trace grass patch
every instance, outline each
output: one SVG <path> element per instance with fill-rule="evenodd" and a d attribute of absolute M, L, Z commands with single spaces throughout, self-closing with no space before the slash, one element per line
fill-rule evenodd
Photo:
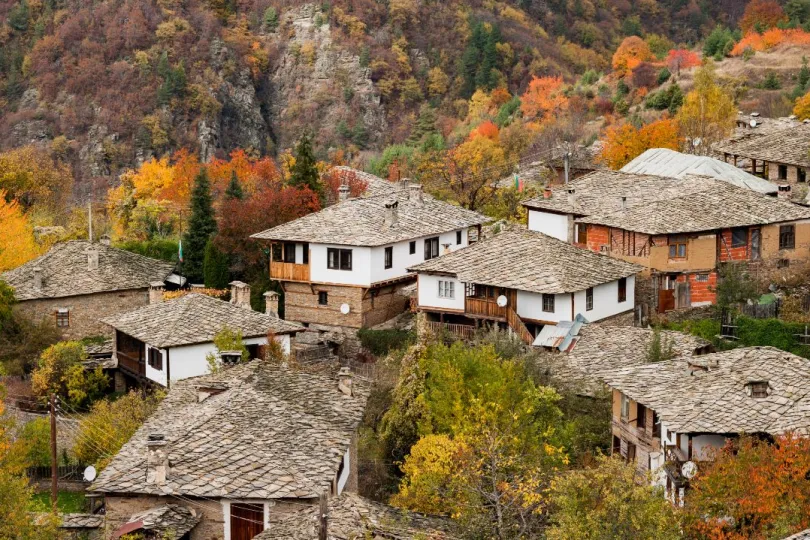
<path fill-rule="evenodd" d="M 84 493 L 78 492 L 59 491 L 57 497 L 57 506 L 60 513 L 82 513 L 86 512 L 86 501 Z M 48 512 L 51 508 L 50 492 L 41 492 L 33 494 L 32 501 L 32 510 L 36 512 Z"/>

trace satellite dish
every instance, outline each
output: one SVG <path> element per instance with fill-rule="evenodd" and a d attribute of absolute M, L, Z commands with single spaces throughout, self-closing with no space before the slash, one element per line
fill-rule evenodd
<path fill-rule="evenodd" d="M 349 304 L 345 303 L 340 306 L 340 310 L 342 314 L 346 315 L 350 313 L 350 308 Z"/>
<path fill-rule="evenodd" d="M 757 125 L 757 121 L 755 119 L 751 119 L 749 123 L 750 127 L 755 128 Z"/>
<path fill-rule="evenodd" d="M 697 465 L 692 461 L 688 461 L 682 465 L 681 473 L 684 477 L 688 479 L 692 479 L 697 473 Z"/>
<path fill-rule="evenodd" d="M 86 467 L 83 473 L 83 477 L 86 482 L 92 482 L 97 477 L 97 472 L 94 466 L 90 465 L 90 466 Z"/>
<path fill-rule="evenodd" d="M 694 138 L 692 142 L 693 147 L 697 147 L 701 145 L 702 141 L 702 139 L 700 138 Z"/>
<path fill-rule="evenodd" d="M 507 305 L 508 301 L 507 297 L 503 295 L 501 295 L 497 298 L 496 302 L 499 307 L 504 307 Z"/>

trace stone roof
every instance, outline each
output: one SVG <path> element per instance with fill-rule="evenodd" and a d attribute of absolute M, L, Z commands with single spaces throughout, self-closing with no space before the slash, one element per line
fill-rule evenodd
<path fill-rule="evenodd" d="M 191 293 L 178 298 L 145 306 L 133 311 L 105 318 L 101 321 L 118 330 L 150 345 L 160 348 L 173 347 L 213 341 L 217 333 L 227 326 L 231 329 L 241 331 L 244 338 L 264 336 L 272 331 L 277 334 L 292 333 L 305 330 L 301 325 L 258 312 L 198 293 Z"/>
<path fill-rule="evenodd" d="M 157 410 L 138 430 L 101 473 L 88 490 L 107 493 L 168 494 L 195 497 L 242 499 L 316 498 L 329 488 L 336 475 L 362 416 L 369 393 L 368 386 L 355 379 L 351 397 L 340 391 L 335 373 L 315 374 L 289 368 L 261 360 L 255 360 L 225 370 L 221 373 L 183 380 L 175 383 Z M 148 483 L 147 478 L 147 443 L 149 435 L 164 435 L 169 464 L 164 484 Z"/>
<path fill-rule="evenodd" d="M 403 190 L 390 194 L 349 199 L 298 219 L 268 230 L 252 235 L 252 238 L 281 241 L 360 246 L 377 246 L 444 233 L 485 223 L 490 220 L 486 216 L 436 199 L 426 194 L 411 198 L 410 193 Z M 396 204 L 396 218 L 391 224 L 387 218 L 391 204 Z"/>
<path fill-rule="evenodd" d="M 776 184 L 760 178 L 730 164 L 711 157 L 687 154 L 664 148 L 654 148 L 647 150 L 624 166 L 620 171 L 624 172 L 662 176 L 667 177 L 681 178 L 690 174 L 706 176 L 727 182 L 738 187 L 745 188 L 761 193 L 776 194 L 778 190 Z"/>
<path fill-rule="evenodd" d="M 669 197 L 605 214 L 591 215 L 577 220 L 583 223 L 598 224 L 631 231 L 649 234 L 671 234 L 700 232 L 728 228 L 761 225 L 810 219 L 810 208 L 782 199 L 761 194 L 707 177 L 691 177 L 703 183 L 702 189 L 674 197 Z"/>
<path fill-rule="evenodd" d="M 626 209 L 663 198 L 677 196 L 699 190 L 702 183 L 694 178 L 675 178 L 607 170 L 591 172 L 570 182 L 567 186 L 553 188 L 549 199 L 542 196 L 522 202 L 529 209 L 583 216 L 607 213 L 621 209 L 623 197 Z M 569 189 L 574 191 L 573 197 L 569 196 Z"/>
<path fill-rule="evenodd" d="M 203 516 L 198 510 L 175 504 L 167 504 L 132 515 L 127 524 L 120 527 L 119 531 L 131 532 L 138 531 L 152 531 L 161 535 L 167 535 L 171 538 L 180 538 L 195 527 Z"/>
<path fill-rule="evenodd" d="M 82 240 L 74 240 L 56 244 L 45 254 L 1 275 L 0 279 L 5 281 L 15 289 L 15 295 L 18 301 L 46 298 L 56 298 L 132 289 L 147 289 L 151 282 L 163 282 L 172 272 L 175 264 L 146 257 L 99 243 L 92 243 Z M 89 268 L 87 251 L 90 247 L 99 251 L 98 268 L 93 270 Z M 34 268 L 40 268 L 42 273 L 42 285 L 39 289 L 34 286 Z"/>
<path fill-rule="evenodd" d="M 411 267 L 409 271 L 453 275 L 462 282 L 503 287 L 536 293 L 559 294 L 580 291 L 638 273 L 643 268 L 633 264 L 577 247 L 539 232 L 516 228 L 456 251 Z"/>
<path fill-rule="evenodd" d="M 621 368 L 648 365 L 647 350 L 653 338 L 654 330 L 647 328 L 610 326 L 596 323 L 583 325 L 579 330 L 577 338 L 566 353 L 550 352 L 541 355 L 541 362 L 548 370 L 548 374 L 560 384 L 564 385 L 581 395 L 596 395 L 603 387 L 602 376 Z M 661 331 L 662 341 L 672 342 L 673 352 L 678 357 L 688 358 L 709 348 L 710 344 L 702 339 L 686 333 L 671 331 Z"/>
<path fill-rule="evenodd" d="M 94 529 L 102 527 L 104 524 L 104 516 L 95 514 L 71 513 L 60 515 L 61 521 L 59 527 L 65 529 Z"/>
<path fill-rule="evenodd" d="M 790 536 L 782 540 L 810 540 L 810 528 Z"/>
<path fill-rule="evenodd" d="M 327 538 L 331 540 L 357 538 L 405 540 L 415 539 L 426 540 L 442 540 L 456 537 L 450 535 L 451 527 L 449 520 L 427 516 L 399 509 L 369 500 L 352 493 L 345 492 L 341 496 L 328 500 Z M 253 540 L 310 540 L 318 538 L 318 505 L 313 505 L 296 511 L 271 513 L 269 527 Z"/>
<path fill-rule="evenodd" d="M 670 361 L 622 369 L 603 375 L 606 384 L 656 411 L 669 430 L 681 433 L 767 433 L 775 435 L 791 431 L 807 434 L 810 423 L 810 360 L 770 347 L 748 347 L 686 359 L 681 358 Z M 768 397 L 751 397 L 746 390 L 746 385 L 754 382 L 768 382 Z"/>
<path fill-rule="evenodd" d="M 370 197 L 382 195 L 389 195 L 407 189 L 407 186 L 400 182 L 393 182 L 364 171 L 345 166 L 337 166 L 331 170 L 336 171 L 341 175 L 353 176 L 360 180 L 366 184 L 366 188 L 362 195 L 364 197 Z"/>
<path fill-rule="evenodd" d="M 761 134 L 755 132 L 747 135 L 719 143 L 713 147 L 715 151 L 764 161 L 794 165 L 802 167 L 810 167 L 810 124 L 804 124 L 797 126 Z"/>

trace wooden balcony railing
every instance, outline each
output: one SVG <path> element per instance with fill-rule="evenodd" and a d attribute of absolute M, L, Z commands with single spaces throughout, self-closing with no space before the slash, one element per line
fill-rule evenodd
<path fill-rule="evenodd" d="M 507 322 L 510 327 L 525 344 L 532 345 L 534 341 L 534 337 L 514 309 L 507 307 L 506 310 L 506 316 Z"/>
<path fill-rule="evenodd" d="M 272 261 L 270 265 L 270 275 L 271 279 L 294 281 L 310 281 L 310 264 L 300 264 Z"/>
<path fill-rule="evenodd" d="M 479 315 L 487 317 L 504 319 L 506 316 L 506 307 L 499 307 L 496 302 L 472 297 L 465 297 L 465 313 L 472 315 Z"/>
<path fill-rule="evenodd" d="M 471 339 L 475 332 L 476 328 L 470 325 L 454 324 L 432 321 L 426 321 L 426 328 L 432 335 L 439 335 L 445 332 L 463 339 Z"/>
<path fill-rule="evenodd" d="M 141 375 L 145 375 L 145 364 L 141 363 L 136 353 L 128 353 L 121 351 L 116 351 L 116 357 L 117 357 L 119 366 L 124 368 L 135 374 Z"/>

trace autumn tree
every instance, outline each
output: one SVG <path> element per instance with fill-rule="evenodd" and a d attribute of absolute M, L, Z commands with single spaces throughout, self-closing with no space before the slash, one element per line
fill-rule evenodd
<path fill-rule="evenodd" d="M 71 341 L 57 343 L 51 346 L 41 354 L 36 368 L 32 374 L 32 389 L 34 394 L 43 400 L 47 400 L 50 395 L 58 396 L 74 408 L 83 407 L 102 396 L 110 381 L 99 366 L 94 369 L 87 369 L 82 363 L 88 358 L 81 342 Z"/>
<path fill-rule="evenodd" d="M 563 540 L 574 538 L 585 540 L 598 540 L 611 538 L 672 539 L 681 539 L 679 517 L 676 508 L 665 498 L 661 488 L 652 488 L 649 479 L 638 481 L 636 466 L 614 457 L 598 456 L 593 467 L 563 473 L 553 481 L 550 494 L 551 514 L 551 525 L 546 531 L 546 537 L 550 540 Z"/>
<path fill-rule="evenodd" d="M 739 24 L 741 30 L 745 33 L 753 31 L 762 32 L 777 25 L 788 20 L 780 4 L 775 0 L 751 0 L 746 6 L 745 10 Z"/>
<path fill-rule="evenodd" d="M 349 198 L 360 197 L 369 188 L 369 183 L 360 176 L 354 169 L 340 168 L 333 168 L 323 175 L 324 186 L 327 192 L 327 202 L 331 204 L 338 203 L 340 187 L 346 185 L 349 189 Z"/>
<path fill-rule="evenodd" d="M 695 78 L 694 89 L 687 94 L 677 117 L 680 128 L 680 134 L 687 141 L 689 150 L 694 153 L 704 154 L 709 152 L 713 144 L 728 137 L 733 131 L 737 115 L 737 111 L 732 98 L 726 91 L 717 84 L 716 80 L 714 63 L 709 59 L 696 73 Z"/>
<path fill-rule="evenodd" d="M 654 61 L 655 59 L 647 43 L 639 37 L 635 36 L 631 36 L 624 39 L 614 54 L 612 60 L 612 66 L 615 73 L 620 77 L 628 75 L 643 62 Z"/>
<path fill-rule="evenodd" d="M 542 123 L 552 121 L 569 107 L 569 100 L 563 93 L 563 81 L 561 77 L 547 77 L 533 78 L 526 91 L 521 97 L 521 108 L 524 118 Z"/>
<path fill-rule="evenodd" d="M 665 62 L 670 72 L 680 75 L 680 70 L 700 66 L 701 62 L 700 56 L 695 52 L 685 49 L 673 49 L 668 52 Z"/>
<path fill-rule="evenodd" d="M 724 448 L 715 454 L 713 460 L 704 462 L 695 478 L 691 480 L 685 503 L 687 535 L 692 538 L 721 538 L 730 540 L 783 538 L 810 526 L 810 482 L 806 479 L 810 466 L 810 439 L 800 435 L 786 434 L 777 437 L 772 443 L 747 436 L 728 442 Z"/>
<path fill-rule="evenodd" d="M 32 227 L 16 200 L 7 200 L 7 193 L 0 188 L 0 232 L 0 272 L 12 269 L 40 255 L 42 250 L 35 240 Z"/>
<path fill-rule="evenodd" d="M 793 114 L 797 116 L 800 121 L 803 121 L 810 118 L 810 93 L 808 93 L 803 96 L 797 98 L 793 109 Z"/>
<path fill-rule="evenodd" d="M 668 148 L 674 150 L 679 150 L 681 140 L 679 136 L 678 122 L 670 118 L 665 118 L 637 128 L 628 122 L 609 127 L 605 135 L 604 145 L 600 154 L 600 159 L 608 166 L 613 169 L 618 170 L 648 149 L 655 148 Z"/>
<path fill-rule="evenodd" d="M 36 204 L 51 211 L 63 209 L 71 192 L 73 176 L 68 167 L 61 163 L 54 161 L 44 149 L 30 145 L 0 153 L 0 188 L 4 193 L 5 201 L 15 200 L 26 210 Z"/>
<path fill-rule="evenodd" d="M 201 169 L 195 180 L 191 201 L 191 214 L 188 224 L 188 229 L 183 239 L 184 253 L 183 270 L 188 279 L 196 283 L 204 280 L 204 271 L 203 264 L 206 244 L 217 231 L 217 224 L 215 220 L 209 181 L 206 170 Z"/>

